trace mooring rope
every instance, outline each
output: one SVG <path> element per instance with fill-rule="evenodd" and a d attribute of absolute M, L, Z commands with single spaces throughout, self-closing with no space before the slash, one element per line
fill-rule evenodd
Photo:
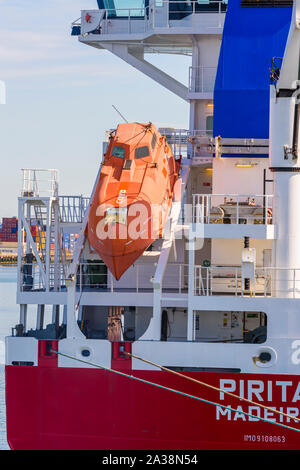
<path fill-rule="evenodd" d="M 167 372 L 168 372 L 181 377 L 185 379 L 206 387 L 214 390 L 218 392 L 221 392 L 239 400 L 255 405 L 267 410 L 278 414 L 293 420 L 300 422 L 300 419 L 283 412 L 254 401 L 232 393 L 223 389 L 204 382 L 183 374 L 179 372 L 145 359 L 135 355 L 127 352 L 123 352 L 123 354 L 130 356 L 143 362 L 147 363 Z"/>
<path fill-rule="evenodd" d="M 72 360 L 86 364 L 127 378 L 165 390 L 188 398 L 194 399 L 198 401 L 228 410 L 231 412 L 235 412 L 255 419 L 261 421 L 294 431 L 299 433 L 300 429 L 295 428 L 284 424 L 275 422 L 261 417 L 250 414 L 240 410 L 235 409 L 229 406 L 227 406 L 205 399 L 177 390 L 137 377 L 97 364 L 74 357 L 67 354 L 56 351 L 51 349 L 50 352 L 54 353 Z"/>

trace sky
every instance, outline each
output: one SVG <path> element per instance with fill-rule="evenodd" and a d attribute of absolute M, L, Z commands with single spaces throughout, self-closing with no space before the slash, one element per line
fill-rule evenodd
<path fill-rule="evenodd" d="M 60 194 L 77 194 L 90 195 L 98 169 L 106 130 L 116 128 L 121 119 L 112 106 L 116 106 L 129 121 L 144 122 L 152 121 L 155 125 L 188 129 L 189 108 L 187 103 L 107 51 L 101 51 L 78 42 L 77 38 L 70 35 L 72 21 L 79 18 L 81 9 L 97 8 L 97 0 L 0 0 L 0 80 L 6 84 L 6 104 L 0 104 L 0 218 L 17 215 L 17 200 L 21 187 L 21 168 L 54 168 L 59 170 Z M 147 59 L 184 83 L 188 83 L 188 67 L 190 58 L 166 55 L 147 55 Z"/>

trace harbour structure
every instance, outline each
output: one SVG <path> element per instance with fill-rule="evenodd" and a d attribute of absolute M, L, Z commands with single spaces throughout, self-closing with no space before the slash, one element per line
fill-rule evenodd
<path fill-rule="evenodd" d="M 17 242 L 17 238 L 18 222 L 16 217 L 8 218 L 6 217 L 2 219 L 2 223 L 0 229 L 0 240 L 1 242 L 5 242 L 12 243 Z"/>

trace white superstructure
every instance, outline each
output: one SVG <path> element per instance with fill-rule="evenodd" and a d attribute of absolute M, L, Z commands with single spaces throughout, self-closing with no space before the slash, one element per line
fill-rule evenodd
<path fill-rule="evenodd" d="M 92 362 L 109 364 L 108 341 L 97 342 L 97 338 L 105 339 L 105 324 L 110 307 L 123 307 L 123 338 L 135 339 L 131 352 L 159 363 L 163 356 L 166 365 L 185 368 L 229 370 L 256 373 L 267 368 L 269 373 L 297 373 L 300 330 L 297 314 L 300 310 L 300 249 L 297 242 L 300 224 L 295 216 L 300 198 L 299 173 L 269 171 L 271 167 L 297 167 L 297 161 L 285 146 L 292 146 L 291 139 L 295 98 L 273 98 L 271 129 L 271 163 L 260 154 L 268 153 L 269 141 L 261 139 L 212 139 L 213 92 L 225 15 L 224 5 L 216 1 L 217 9 L 210 11 L 197 11 L 196 1 L 188 2 L 192 9 L 190 14 L 180 19 L 170 19 L 169 10 L 171 1 L 151 0 L 147 9 L 119 11 L 103 10 L 84 10 L 72 27 L 80 27 L 79 41 L 85 44 L 109 51 L 174 93 L 190 103 L 190 121 L 187 130 L 166 129 L 165 133 L 176 154 L 182 154 L 182 212 L 177 204 L 171 208 L 168 237 L 156 242 L 117 283 L 109 273 L 99 270 L 99 258 L 91 252 L 84 234 L 89 210 L 88 199 L 64 196 L 59 196 L 56 174 L 49 170 L 50 194 L 42 196 L 39 191 L 38 170 L 32 170 L 34 188 L 23 192 L 19 201 L 20 239 L 26 233 L 26 253 L 35 257 L 36 263 L 19 255 L 19 276 L 17 300 L 21 307 L 21 323 L 26 333 L 26 309 L 29 304 L 37 304 L 37 330 L 30 333 L 37 338 L 45 329 L 42 319 L 45 305 L 52 305 L 54 331 L 63 335 L 58 350 L 80 356 L 83 347 L 90 347 Z M 187 71 L 188 85 L 181 83 L 146 60 L 145 56 L 153 53 L 189 55 L 192 63 Z M 29 220 L 33 215 L 45 228 L 45 244 L 41 247 L 30 237 Z M 65 233 L 78 234 L 72 265 L 68 262 L 60 237 Z M 20 351 L 22 341 L 31 344 L 32 360 L 36 365 L 34 338 L 18 338 Z M 143 369 L 151 366 L 133 359 L 133 369 Z M 59 356 L 59 366 L 70 367 L 70 361 Z M 282 113 L 286 114 L 290 127 L 282 128 Z M 13 359 L 8 348 L 7 364 L 17 360 L 15 350 Z M 222 158 L 224 145 L 231 158 Z M 262 352 L 268 353 L 267 360 L 260 360 Z M 84 329 L 85 322 L 89 323 L 90 331 Z M 8 338 L 8 345 L 17 338 Z M 248 158 L 240 158 L 246 151 Z"/>

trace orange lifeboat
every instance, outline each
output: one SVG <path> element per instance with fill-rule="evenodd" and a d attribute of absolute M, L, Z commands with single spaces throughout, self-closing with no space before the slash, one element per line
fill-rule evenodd
<path fill-rule="evenodd" d="M 90 244 L 118 281 L 123 274 L 143 253 L 155 240 L 162 236 L 163 229 L 166 223 L 173 197 L 175 184 L 177 180 L 181 161 L 175 159 L 165 137 L 161 136 L 153 124 L 127 123 L 118 125 L 117 130 L 111 133 L 109 145 L 103 162 L 99 179 L 97 183 L 91 204 L 88 225 L 88 237 Z"/>

